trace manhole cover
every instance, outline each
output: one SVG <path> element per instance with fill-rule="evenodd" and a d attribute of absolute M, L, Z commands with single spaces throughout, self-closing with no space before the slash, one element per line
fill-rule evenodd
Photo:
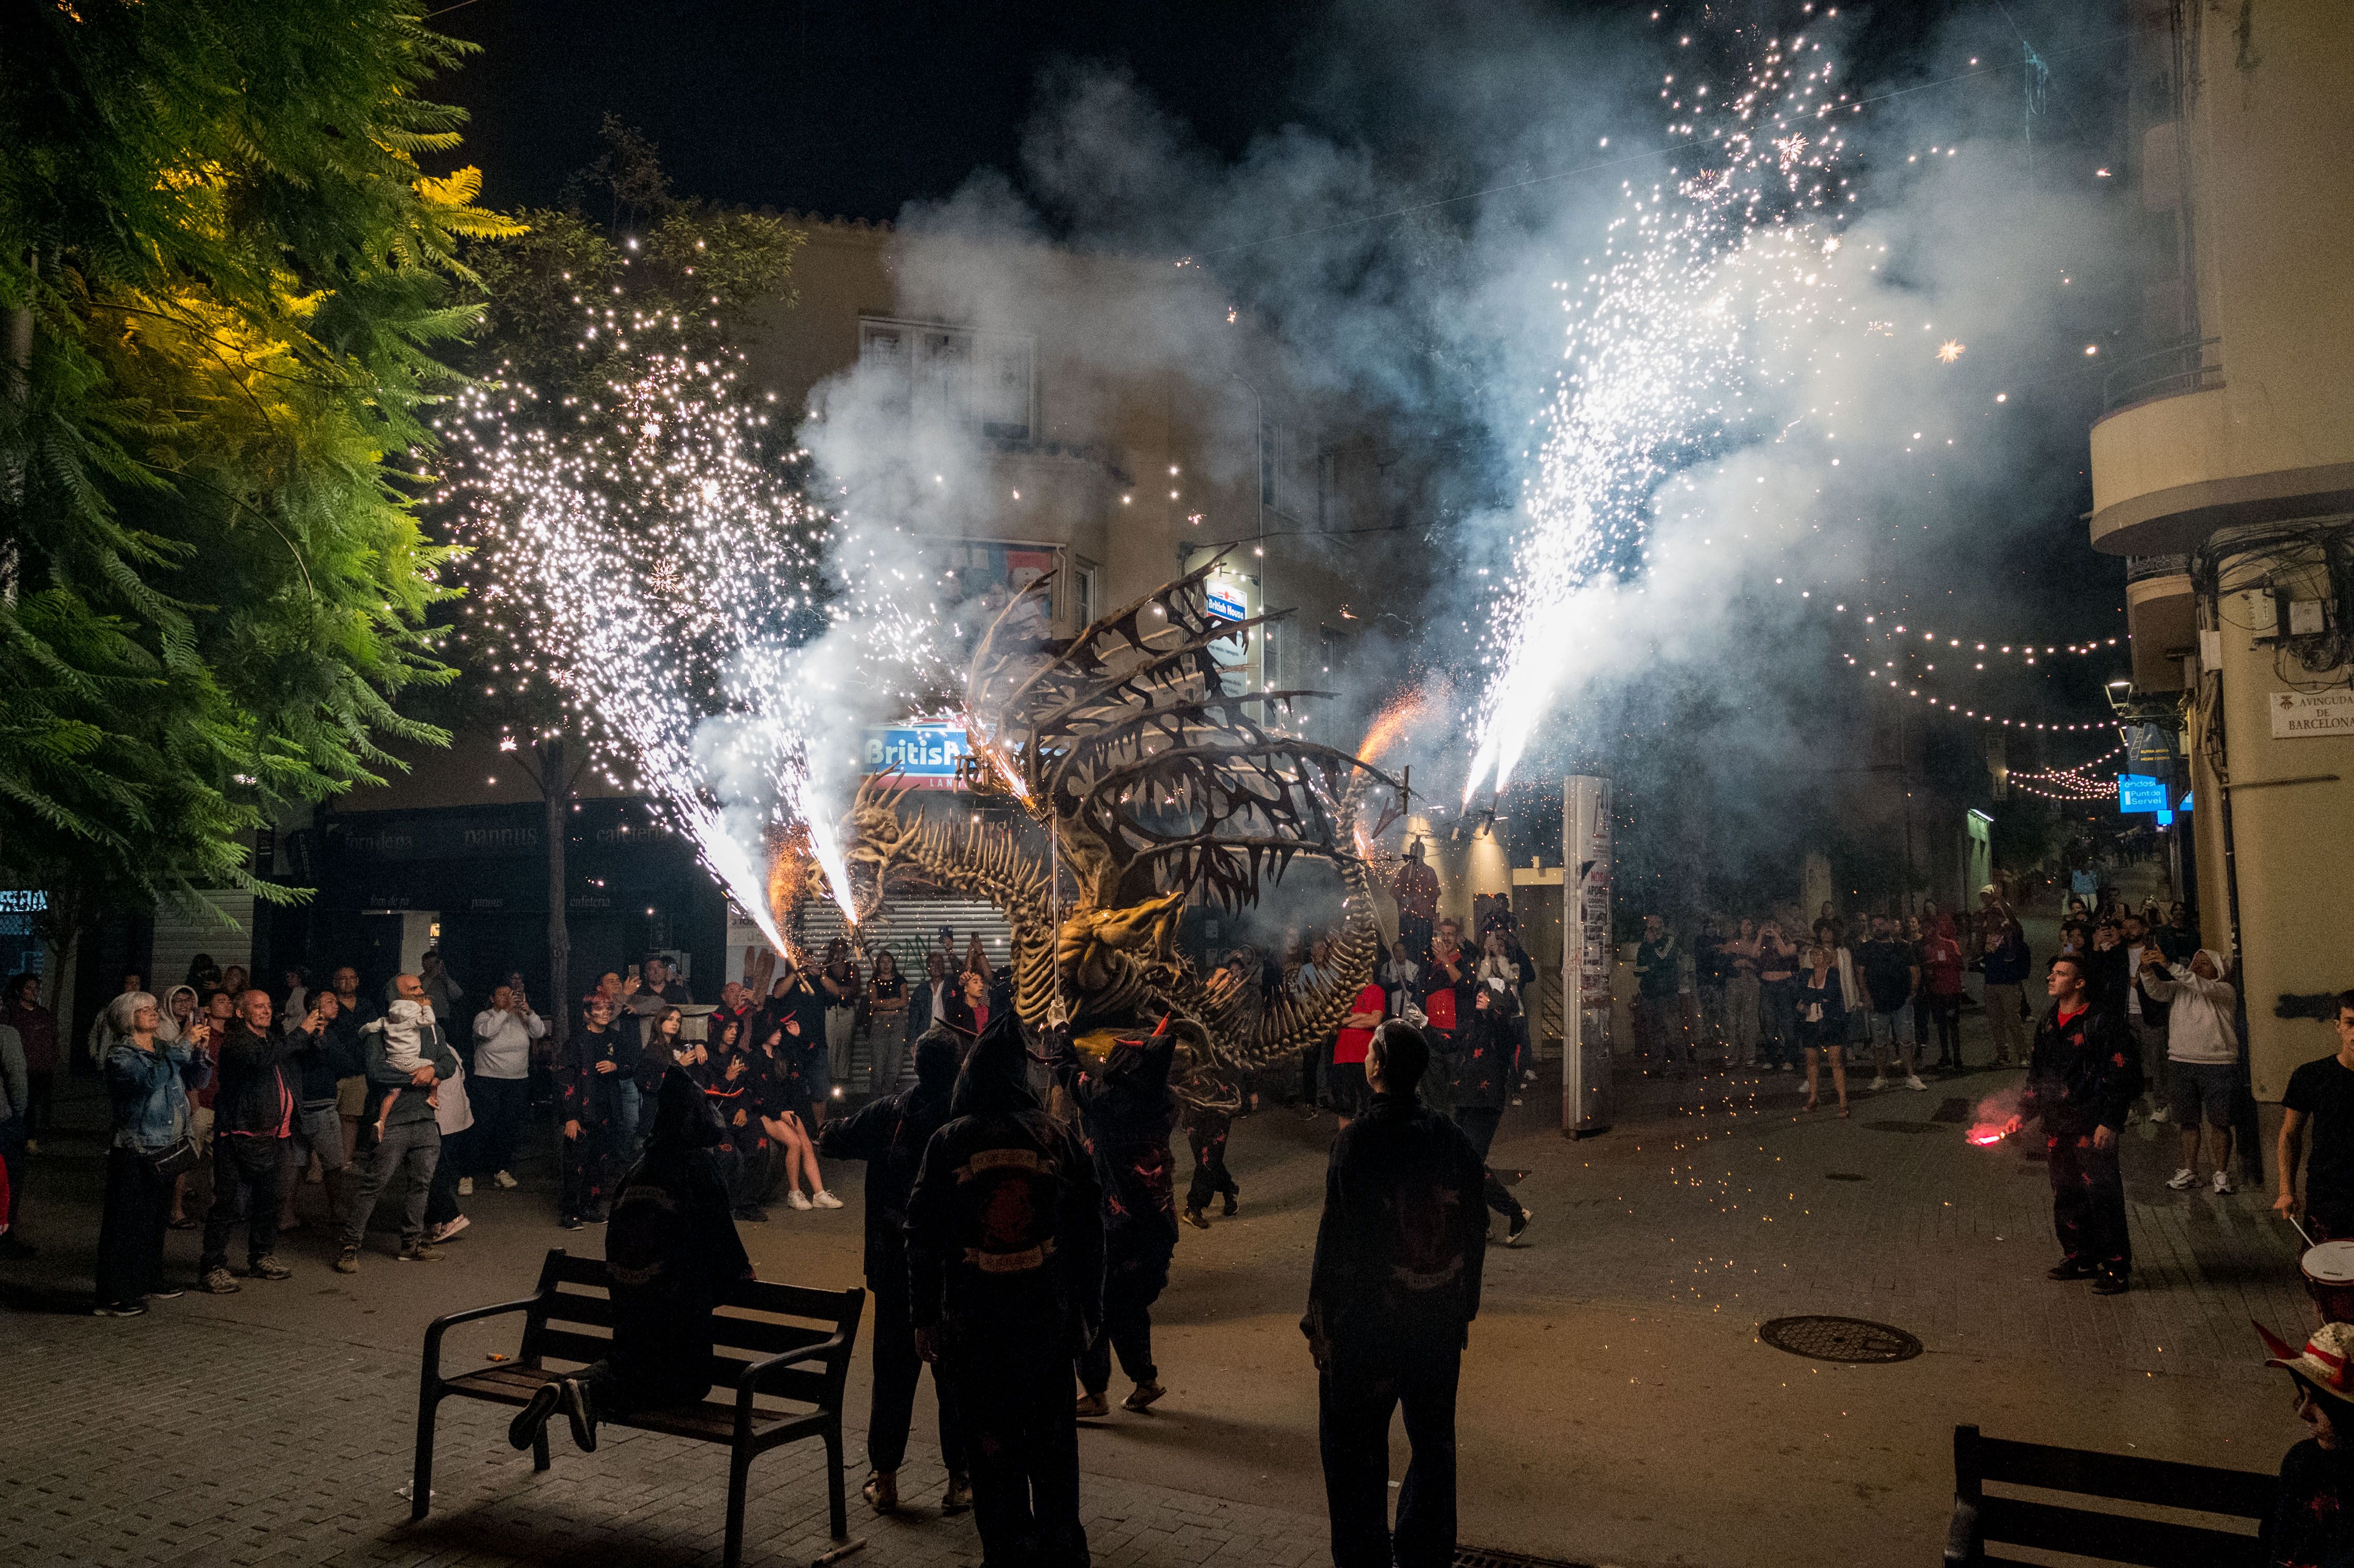
<path fill-rule="evenodd" d="M 1454 1568 L 1585 1568 L 1585 1566 L 1566 1560 L 1544 1558 L 1502 1551 L 1458 1546 L 1454 1558 Z"/>
<path fill-rule="evenodd" d="M 1857 1182 L 1868 1180 L 1864 1174 L 1843 1172 L 1826 1172 L 1826 1180 L 1837 1181 Z"/>
<path fill-rule="evenodd" d="M 1772 1319 L 1760 1326 L 1757 1336 L 1766 1344 L 1793 1354 L 1828 1361 L 1862 1363 L 1903 1361 L 1921 1355 L 1924 1347 L 1914 1336 L 1892 1326 L 1841 1317 L 1803 1316 Z"/>

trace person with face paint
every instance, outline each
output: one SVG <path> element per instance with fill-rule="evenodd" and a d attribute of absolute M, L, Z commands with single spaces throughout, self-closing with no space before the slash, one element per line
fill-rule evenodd
<path fill-rule="evenodd" d="M 915 1085 L 824 1126 L 819 1137 L 819 1152 L 827 1158 L 865 1161 L 864 1275 L 875 1304 L 868 1448 L 871 1472 L 861 1493 L 878 1513 L 893 1513 L 898 1507 L 897 1473 L 903 1464 L 922 1362 L 916 1352 L 910 1311 L 905 1226 L 910 1193 L 931 1136 L 947 1121 L 961 1044 L 944 1025 L 928 1032 L 914 1046 Z M 970 1489 L 954 1392 L 937 1364 L 934 1372 L 940 1449 L 950 1474 L 940 1506 L 943 1514 L 961 1513 L 970 1506 Z"/>
<path fill-rule="evenodd" d="M 1169 1083 L 1177 1039 L 1165 1022 L 1150 1037 L 1116 1042 L 1099 1066 L 1091 1065 L 1065 1040 L 1055 1060 L 1056 1079 L 1077 1109 L 1083 1137 L 1104 1195 L 1106 1261 L 1102 1326 L 1077 1361 L 1084 1393 L 1076 1408 L 1082 1418 L 1102 1417 L 1108 1410 L 1107 1395 L 1113 1353 L 1135 1386 L 1123 1404 L 1132 1413 L 1145 1410 L 1166 1393 L 1152 1361 L 1150 1308 L 1164 1287 L 1178 1235 L 1170 1143 L 1177 1108 Z"/>
<path fill-rule="evenodd" d="M 1101 1316 L 1104 1254 L 1101 1199 L 1093 1163 L 1072 1130 L 1045 1113 L 1027 1081 L 1027 1052 L 1011 1012 L 1000 1012 L 970 1049 L 950 1098 L 949 1119 L 930 1139 L 908 1201 L 907 1227 L 910 1316 L 917 1354 L 945 1369 L 960 1414 L 984 1568 L 1085 1568 L 1090 1558 L 1079 1514 L 1076 1425 L 1070 1390 L 1072 1359 L 1091 1340 Z"/>
<path fill-rule="evenodd" d="M 2332 1321 L 2319 1326 L 2300 1351 L 2258 1326 L 2269 1354 L 2265 1365 L 2288 1372 L 2293 1384 L 2293 1408 L 2308 1435 L 2290 1449 L 2281 1464 L 2274 1510 L 2265 1536 L 2269 1568 L 2334 1568 L 2354 1562 L 2354 1325 Z"/>

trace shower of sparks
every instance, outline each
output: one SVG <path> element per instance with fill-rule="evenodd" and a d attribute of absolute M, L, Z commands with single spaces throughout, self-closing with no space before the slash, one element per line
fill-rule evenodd
<path fill-rule="evenodd" d="M 811 508 L 799 489 L 804 457 L 770 429 L 770 407 L 744 391 L 736 363 L 652 351 L 585 409 L 573 398 L 551 408 L 525 387 L 470 391 L 442 425 L 463 459 L 452 487 L 465 503 L 470 541 L 486 563 L 482 606 L 557 683 L 594 739 L 610 774 L 631 773 L 695 845 L 703 863 L 779 954 L 787 948 L 771 888 L 770 840 L 801 833 L 846 920 L 854 917 L 851 885 L 834 821 L 856 764 L 833 707 L 844 691 L 912 683 L 929 657 L 919 631 L 887 595 L 858 587 L 874 556 L 844 563 L 839 522 Z M 821 573 L 830 546 L 837 556 L 832 588 Z M 636 320 L 632 334 L 655 337 L 660 323 Z"/>
<path fill-rule="evenodd" d="M 1465 801 L 1487 780 L 1504 786 L 1593 633 L 1580 595 L 1637 570 L 1654 496 L 1678 472 L 1760 434 L 1755 394 L 1789 377 L 1790 328 L 1829 310 L 1848 193 L 1833 172 L 1844 143 L 1839 123 L 1856 105 L 1832 88 L 1832 66 L 1820 43 L 1803 35 L 1772 40 L 1739 91 L 1718 95 L 1667 79 L 1668 134 L 1695 143 L 1699 168 L 1681 164 L 1669 183 L 1624 186 L 1623 210 L 1582 280 L 1558 281 L 1568 337 L 1524 493 L 1514 558 L 1486 639 L 1487 686 L 1476 715 L 1477 744 Z"/>
<path fill-rule="evenodd" d="M 1958 340 L 1948 339 L 1940 345 L 1935 354 L 1940 362 L 1950 365 L 1958 360 L 1967 351 L 1967 346 Z"/>

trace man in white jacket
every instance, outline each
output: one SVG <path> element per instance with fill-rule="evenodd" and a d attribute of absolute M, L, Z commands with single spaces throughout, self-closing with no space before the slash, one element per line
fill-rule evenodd
<path fill-rule="evenodd" d="M 2197 1186 L 2201 1119 L 2212 1132 L 2212 1191 L 2224 1195 L 2232 1191 L 2229 1171 L 2234 1098 L 2238 1088 L 2239 1042 L 2234 1019 L 2237 993 L 2222 978 L 2223 959 L 2211 949 L 2199 949 L 2188 966 L 2168 966 L 2156 942 L 2140 947 L 2139 988 L 2152 1000 L 2169 1004 L 2163 1035 L 2173 1094 L 2172 1109 L 2180 1132 L 2183 1164 L 2167 1185 L 2179 1192 Z"/>

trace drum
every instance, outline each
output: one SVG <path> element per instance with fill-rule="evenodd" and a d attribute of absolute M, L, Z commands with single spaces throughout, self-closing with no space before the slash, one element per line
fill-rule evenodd
<path fill-rule="evenodd" d="M 2323 1322 L 2354 1322 L 2354 1240 L 2332 1240 L 2317 1245 L 2302 1254 L 2300 1267 L 2306 1291 L 2314 1302 Z"/>

